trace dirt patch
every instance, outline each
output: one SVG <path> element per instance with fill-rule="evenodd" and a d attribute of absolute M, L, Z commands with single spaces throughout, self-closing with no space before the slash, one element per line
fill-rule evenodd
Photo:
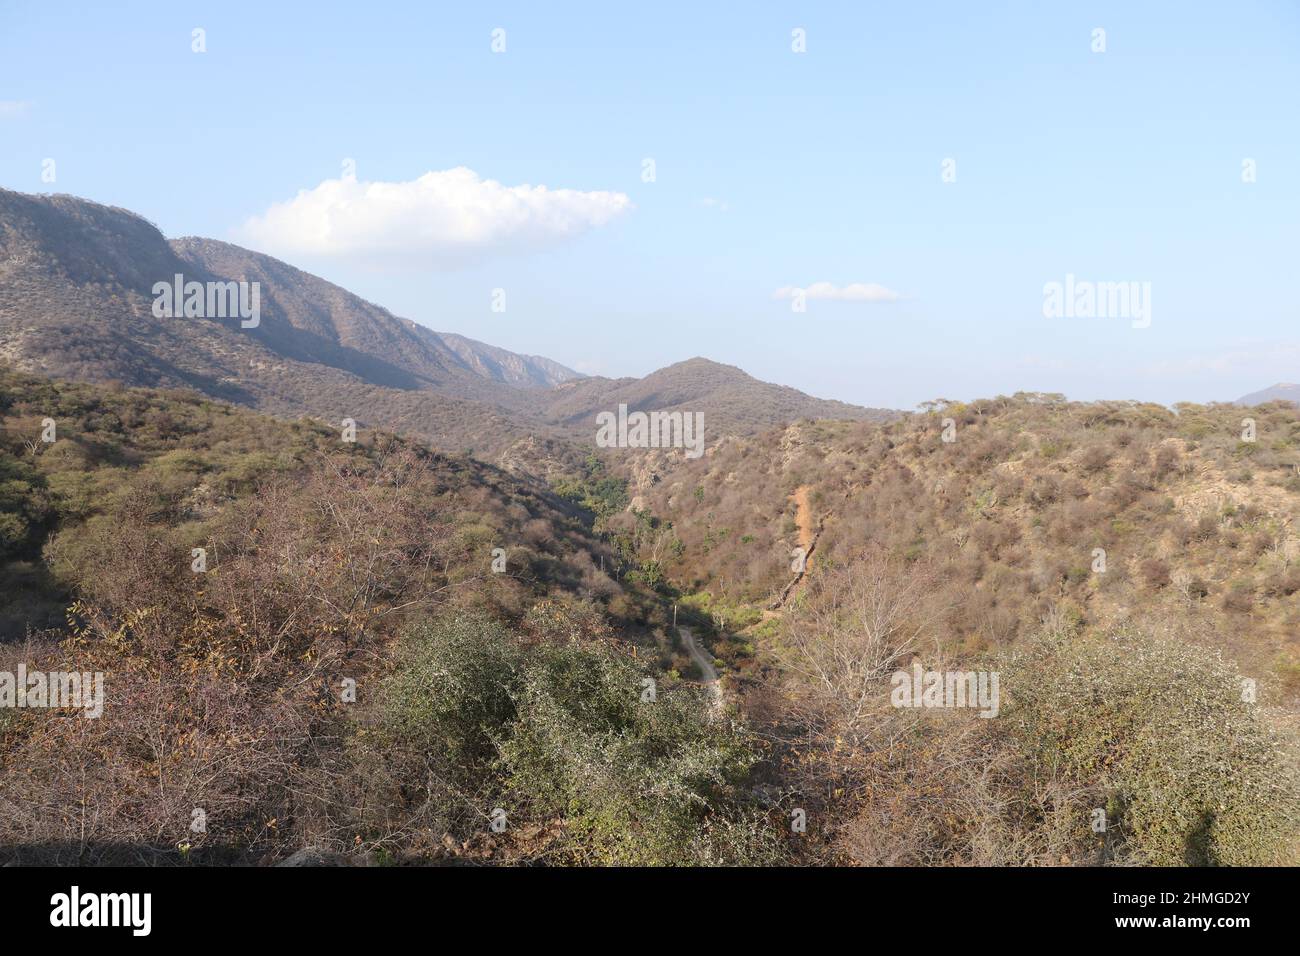
<path fill-rule="evenodd" d="M 810 485 L 803 485 L 796 489 L 792 497 L 796 506 L 796 521 L 798 529 L 798 545 L 807 554 L 813 542 L 815 534 L 815 524 L 809 499 Z"/>

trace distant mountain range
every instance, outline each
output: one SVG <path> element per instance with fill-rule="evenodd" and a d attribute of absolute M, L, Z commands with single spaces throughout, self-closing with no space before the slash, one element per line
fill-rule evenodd
<path fill-rule="evenodd" d="M 0 189 L 0 357 L 22 370 L 61 379 L 189 389 L 282 416 L 306 415 L 412 432 L 446 449 L 495 457 L 524 441 L 545 446 L 565 439 L 588 445 L 594 437 L 595 415 L 625 402 L 631 410 L 687 410 L 704 412 L 711 441 L 724 434 L 746 434 L 801 418 L 890 419 L 899 413 L 813 398 L 795 390 L 758 381 L 737 368 L 695 357 L 639 379 L 586 378 L 551 359 L 518 354 L 455 334 L 438 333 L 279 260 L 228 243 L 202 238 L 166 239 L 155 226 L 136 213 L 65 195 L 30 195 Z M 157 317 L 153 287 L 180 274 L 186 281 L 259 283 L 261 319 L 255 328 L 242 328 L 239 318 Z"/>
<path fill-rule="evenodd" d="M 1293 403 L 1300 404 L 1300 384 L 1280 383 L 1271 387 L 1244 396 L 1237 400 L 1236 404 L 1248 406 L 1252 406 L 1273 401 L 1288 401 Z"/>

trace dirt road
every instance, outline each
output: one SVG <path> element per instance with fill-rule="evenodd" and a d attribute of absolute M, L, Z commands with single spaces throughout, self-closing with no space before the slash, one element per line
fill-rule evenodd
<path fill-rule="evenodd" d="M 722 705 L 722 691 L 718 673 L 709 654 L 700 648 L 690 630 L 683 626 L 679 626 L 678 631 L 688 653 L 698 666 L 701 673 L 701 681 L 708 691 L 713 699 L 715 708 L 720 710 Z"/>

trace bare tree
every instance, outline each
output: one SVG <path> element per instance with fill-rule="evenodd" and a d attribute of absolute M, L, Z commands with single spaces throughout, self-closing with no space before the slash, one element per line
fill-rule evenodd
<path fill-rule="evenodd" d="M 888 677 L 920 650 L 923 639 L 942 610 L 932 598 L 936 576 L 928 566 L 909 565 L 873 555 L 843 568 L 828 569 L 809 577 L 807 588 L 787 614 L 784 640 L 776 651 L 777 661 L 790 679 L 788 692 L 828 719 L 831 732 L 856 744 L 862 740 L 870 717 L 888 705 Z"/>

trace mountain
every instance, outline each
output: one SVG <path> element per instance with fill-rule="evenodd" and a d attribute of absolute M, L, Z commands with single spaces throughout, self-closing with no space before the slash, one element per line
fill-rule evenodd
<path fill-rule="evenodd" d="M 278 309 L 271 318 L 284 317 L 293 331 L 278 326 L 277 345 L 287 354 L 305 342 L 322 342 L 327 348 L 318 354 L 307 352 L 302 358 L 332 363 L 366 355 L 415 376 L 429 387 L 475 397 L 496 398 L 496 390 L 480 388 L 479 380 L 516 387 L 548 387 L 580 377 L 578 373 L 548 359 L 517 354 L 456 335 L 444 335 L 406 319 L 402 319 L 336 285 L 263 254 L 220 241 L 191 237 L 173 240 L 170 244 L 179 257 L 206 273 L 261 284 L 265 299 Z M 401 376 L 378 384 L 406 387 Z M 351 369 L 361 374 L 377 371 L 363 364 Z"/>
<path fill-rule="evenodd" d="M 53 378 L 91 382 L 113 381 L 132 386 L 194 389 L 206 395 L 284 417 L 307 415 L 338 423 L 344 418 L 419 435 L 446 449 L 494 456 L 527 436 L 547 442 L 558 435 L 544 423 L 520 418 L 511 408 L 526 407 L 524 382 L 535 381 L 540 387 L 577 374 L 553 362 L 515 355 L 456 336 L 448 340 L 334 285 L 270 257 L 212 240 L 180 239 L 169 243 L 155 226 L 134 213 L 68 196 L 31 196 L 0 189 L 0 356 L 20 369 Z M 237 318 L 155 318 L 153 285 L 180 273 L 188 280 L 260 282 L 260 324 L 245 330 Z"/>
<path fill-rule="evenodd" d="M 1300 404 L 1300 384 L 1280 383 L 1269 388 L 1243 396 L 1237 400 L 1235 404 L 1246 406 L 1253 406 L 1273 401 L 1288 401 L 1293 403 Z"/>
<path fill-rule="evenodd" d="M 33 363 L 48 362 L 54 374 L 75 360 L 67 356 L 67 332 L 99 340 L 117 340 L 143 332 L 151 341 L 137 341 L 146 354 L 132 367 L 110 351 L 98 358 L 102 368 L 81 371 L 145 385 L 183 374 L 189 365 L 221 363 L 210 353 L 231 354 L 257 345 L 285 359 L 331 367 L 384 387 L 433 389 L 464 398 L 495 398 L 498 385 L 545 388 L 580 376 L 549 359 L 518 355 L 457 336 L 443 336 L 277 259 L 212 239 L 182 238 L 168 242 L 153 225 L 136 214 L 67 196 L 32 196 L 0 190 L 0 320 L 5 325 L 7 350 Z M 170 281 L 177 273 L 200 282 L 230 280 L 260 283 L 261 322 L 255 330 L 214 319 L 158 320 L 152 316 L 154 282 Z M 219 329 L 236 332 L 242 345 L 224 338 Z"/>
<path fill-rule="evenodd" d="M 548 420 L 561 426 L 595 428 L 595 414 L 627 404 L 629 411 L 667 411 L 702 412 L 709 435 L 752 434 L 775 425 L 808 418 L 871 421 L 890 421 L 900 414 L 891 410 L 862 408 L 837 401 L 814 398 L 792 388 L 759 381 L 738 368 L 697 357 L 666 367 L 641 378 L 586 378 L 563 384 L 551 392 L 545 411 Z"/>
<path fill-rule="evenodd" d="M 550 387 L 583 377 L 578 373 L 544 357 L 515 353 L 452 333 L 431 333 L 439 338 L 444 346 L 457 354 L 466 364 L 485 377 L 517 387 Z"/>
<path fill-rule="evenodd" d="M 625 404 L 631 409 L 703 412 L 710 442 L 726 434 L 750 434 L 806 417 L 885 421 L 898 414 L 813 398 L 792 388 L 764 383 L 731 366 L 695 357 L 639 379 L 585 378 L 551 359 L 518 354 L 459 335 L 434 331 L 277 259 L 221 241 L 192 237 L 167 240 L 153 223 L 134 213 L 65 195 L 34 196 L 0 189 L 0 356 L 20 370 L 60 379 L 159 388 L 184 388 L 282 417 L 313 416 L 335 424 L 348 417 L 359 424 L 409 432 L 444 448 L 547 473 L 594 441 L 595 414 Z M 155 317 L 153 287 L 178 275 L 200 283 L 256 282 L 260 295 L 259 324 L 244 329 L 238 317 Z"/>

